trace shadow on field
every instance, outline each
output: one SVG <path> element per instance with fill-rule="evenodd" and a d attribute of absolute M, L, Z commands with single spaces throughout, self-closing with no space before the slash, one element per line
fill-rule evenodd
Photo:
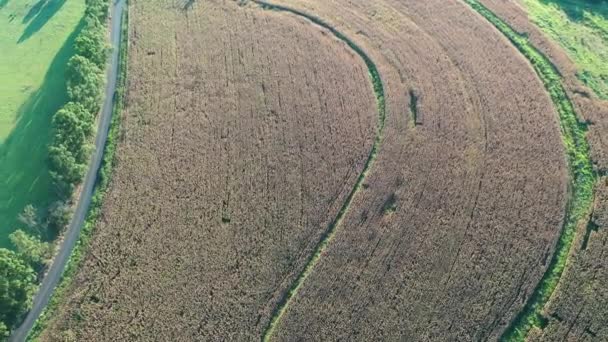
<path fill-rule="evenodd" d="M 29 22 L 28 26 L 25 29 L 18 41 L 19 44 L 25 41 L 41 30 L 44 26 L 61 8 L 65 4 L 66 0 L 39 0 L 30 10 L 23 19 L 23 23 Z"/>
<path fill-rule="evenodd" d="M 7 234 L 19 227 L 17 219 L 19 214 L 27 204 L 32 204 L 39 209 L 44 209 L 55 200 L 55 195 L 51 186 L 47 166 L 47 150 L 51 135 L 50 129 L 52 116 L 67 100 L 65 74 L 68 60 L 74 54 L 73 43 L 77 35 L 85 25 L 82 19 L 75 29 L 66 40 L 53 59 L 41 85 L 19 109 L 16 120 L 17 124 L 5 141 L 0 146 L 0 247 L 8 247 Z"/>
<path fill-rule="evenodd" d="M 9 0 L 0 0 L 0 9 L 3 8 L 7 3 L 8 5 Z"/>
<path fill-rule="evenodd" d="M 572 0 L 540 0 L 541 3 L 555 5 L 567 15 L 570 20 L 579 22 L 584 20 L 584 12 L 591 12 L 604 18 L 608 18 L 608 1 L 602 0 L 580 0 L 576 1 Z"/>

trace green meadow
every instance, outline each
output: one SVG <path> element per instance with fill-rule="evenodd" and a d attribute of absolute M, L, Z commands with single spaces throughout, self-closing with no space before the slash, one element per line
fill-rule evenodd
<path fill-rule="evenodd" d="M 65 81 L 65 71 L 68 60 L 73 53 L 73 41 L 82 24 L 85 6 L 84 0 L 0 0 L 0 219 L 0 247 L 10 247 L 7 236 L 17 228 L 22 228 L 17 218 L 27 204 L 33 204 L 43 216 L 46 209 L 55 199 L 47 167 L 47 147 L 51 137 L 50 130 L 52 116 L 67 100 Z"/>
<path fill-rule="evenodd" d="M 577 0 L 524 0 L 531 20 L 553 39 L 559 43 L 567 52 L 578 68 L 578 77 L 601 98 L 608 100 L 608 3 Z"/>

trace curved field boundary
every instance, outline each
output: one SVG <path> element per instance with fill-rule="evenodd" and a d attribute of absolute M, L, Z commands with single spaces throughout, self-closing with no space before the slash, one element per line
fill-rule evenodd
<path fill-rule="evenodd" d="M 476 0 L 463 0 L 497 28 L 502 34 L 506 36 L 529 61 L 543 83 L 551 98 L 559 115 L 560 126 L 568 163 L 570 177 L 569 188 L 569 197 L 567 203 L 564 224 L 556 248 L 546 272 L 521 311 L 502 335 L 500 340 L 509 341 L 523 341 L 532 328 L 544 328 L 546 320 L 543 316 L 543 310 L 558 284 L 567 262 L 577 229 L 589 216 L 593 202 L 593 189 L 596 178 L 592 165 L 589 150 L 589 145 L 585 136 L 586 130 L 585 125 L 579 122 L 573 106 L 562 84 L 559 72 L 546 56 L 534 47 L 526 37 L 518 33 L 492 12 Z"/>
<path fill-rule="evenodd" d="M 363 59 L 368 69 L 373 87 L 377 103 L 378 115 L 377 131 L 375 139 L 368 157 L 365 163 L 362 171 L 359 175 L 353 188 L 346 199 L 337 215 L 323 234 L 301 272 L 282 297 L 273 311 L 270 322 L 263 332 L 262 337 L 262 341 L 269 341 L 281 318 L 286 311 L 293 297 L 297 294 L 306 278 L 308 277 L 320 259 L 322 254 L 325 250 L 336 234 L 337 228 L 348 211 L 353 199 L 360 189 L 377 155 L 382 140 L 386 114 L 384 92 L 383 84 L 376 66 L 369 56 L 357 45 L 342 33 L 320 19 L 316 17 L 294 9 L 257 0 L 251 0 L 262 8 L 268 10 L 273 10 L 287 12 L 302 17 L 323 28 L 328 30 L 337 38 L 344 42 Z"/>

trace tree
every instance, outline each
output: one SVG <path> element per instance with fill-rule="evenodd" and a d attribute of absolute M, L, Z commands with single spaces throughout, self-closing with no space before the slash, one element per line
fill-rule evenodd
<path fill-rule="evenodd" d="M 35 269 L 40 270 L 45 263 L 51 258 L 51 249 L 49 244 L 40 240 L 39 238 L 29 235 L 22 230 L 18 230 L 9 235 L 9 239 L 15 247 L 19 257 L 26 261 Z"/>
<path fill-rule="evenodd" d="M 85 16 L 92 16 L 96 18 L 102 22 L 107 16 L 109 7 L 109 1 L 105 0 L 86 0 L 86 7 Z"/>
<path fill-rule="evenodd" d="M 77 55 L 80 55 L 88 59 L 100 68 L 104 67 L 107 60 L 109 49 L 108 45 L 106 42 L 106 28 L 102 25 L 98 19 L 92 16 L 87 16 L 86 18 L 85 25 L 83 29 L 75 40 L 75 50 Z"/>
<path fill-rule="evenodd" d="M 78 163 L 68 148 L 61 144 L 57 146 L 49 146 L 49 165 L 51 177 L 60 197 L 65 199 L 70 197 L 75 184 L 79 183 L 83 179 L 86 169 L 86 165 Z"/>
<path fill-rule="evenodd" d="M 37 211 L 33 205 L 29 204 L 24 208 L 23 213 L 19 214 L 18 220 L 32 230 L 36 230 L 35 229 L 38 224 L 38 216 Z"/>
<path fill-rule="evenodd" d="M 84 56 L 76 55 L 71 57 L 68 63 L 67 76 L 67 89 L 70 100 L 81 104 L 91 113 L 95 114 L 99 111 L 101 99 L 101 90 L 103 83 L 102 73 L 98 66 Z"/>
<path fill-rule="evenodd" d="M 0 321 L 4 323 L 5 327 L 12 327 L 16 320 L 31 307 L 31 299 L 35 289 L 35 283 L 36 275 L 32 267 L 19 257 L 16 253 L 6 249 L 0 249 Z"/>
<path fill-rule="evenodd" d="M 69 224 L 71 217 L 71 210 L 68 205 L 61 201 L 57 201 L 50 206 L 48 216 L 48 228 L 57 233 L 61 231 L 65 227 Z"/>
<path fill-rule="evenodd" d="M 77 163 L 85 163 L 88 156 L 89 146 L 87 142 L 94 129 L 92 116 L 81 104 L 69 102 L 53 116 L 53 120 L 54 136 L 53 145 L 63 145 L 68 148 Z"/>
<path fill-rule="evenodd" d="M 10 334 L 10 332 L 6 324 L 0 321 L 0 340 L 3 340 L 8 338 Z"/>

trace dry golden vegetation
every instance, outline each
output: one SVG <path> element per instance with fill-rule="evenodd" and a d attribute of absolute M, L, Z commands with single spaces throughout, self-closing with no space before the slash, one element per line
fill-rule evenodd
<path fill-rule="evenodd" d="M 559 286 L 545 310 L 547 319 L 546 328 L 533 330 L 528 340 L 535 341 L 576 340 L 600 341 L 608 339 L 606 320 L 608 316 L 608 299 L 606 292 L 608 281 L 608 268 L 605 263 L 605 255 L 608 251 L 606 243 L 608 235 L 608 184 L 605 177 L 600 179 L 596 187 L 595 204 L 592 215 L 586 227 L 582 226 L 578 229 L 577 238 L 573 246 L 570 259 Z M 514 29 L 529 36 L 531 41 L 545 54 L 549 57 L 562 76 L 569 96 L 576 108 L 581 121 L 586 123 L 594 164 L 598 174 L 605 175 L 608 170 L 608 147 L 606 139 L 608 132 L 608 101 L 603 101 L 581 83 L 577 77 L 577 68 L 560 48 L 529 21 L 528 16 L 523 7 L 514 2 L 507 2 L 496 0 L 481 0 L 486 6 L 510 24 Z"/>
<path fill-rule="evenodd" d="M 356 200 L 339 233 L 286 312 L 275 333 L 277 340 L 310 339 L 317 335 L 329 340 L 389 340 L 403 337 L 409 340 L 472 340 L 498 337 L 518 312 L 543 273 L 560 230 L 565 204 L 566 168 L 556 114 L 543 86 L 528 63 L 501 34 L 463 3 L 456 1 L 351 1 L 347 7 L 343 1 L 291 1 L 277 1 L 322 18 L 364 47 L 376 62 L 385 85 L 388 112 L 384 140 L 377 161 L 367 182 L 368 187 Z M 414 126 L 408 123 L 408 93 L 411 88 L 418 94 L 418 116 L 423 118 L 421 124 Z M 387 213 L 383 208 L 389 198 L 395 199 L 392 211 Z"/>
<path fill-rule="evenodd" d="M 61 339 L 69 335 L 81 340 L 187 340 L 217 335 L 229 340 L 251 340 L 259 337 L 282 290 L 289 285 L 351 190 L 364 165 L 375 137 L 378 112 L 367 68 L 360 58 L 332 35 L 297 18 L 238 6 L 228 1 L 200 1 L 186 10 L 174 1 L 131 1 L 128 104 L 123 123 L 123 137 L 117 153 L 117 166 L 90 251 L 66 302 L 41 339 Z"/>
<path fill-rule="evenodd" d="M 68 337 L 80 340 L 258 340 L 263 336 L 276 341 L 346 340 L 460 341 L 498 339 L 521 311 L 547 269 L 562 228 L 568 200 L 568 168 L 556 108 L 532 66 L 507 38 L 464 2 L 456 0 L 273 0 L 296 11 L 275 10 L 246 1 L 212 0 L 131 0 L 128 104 L 115 174 L 88 257 L 41 340 L 58 340 Z M 568 65 L 562 71 L 576 108 L 591 122 L 602 119 L 602 104 L 576 85 Z M 583 270 L 567 277 L 573 293 L 580 294 L 578 277 L 594 277 L 595 289 L 607 278 L 593 255 L 580 254 L 574 262 Z M 546 332 L 560 329 L 580 315 L 563 301 L 580 302 L 562 287 L 550 307 L 555 313 Z M 606 164 L 601 140 L 602 124 L 590 125 L 592 152 L 599 169 Z M 564 57 L 537 32 L 530 37 L 558 66 Z M 576 241 L 595 254 L 604 247 L 599 233 L 594 231 Z M 598 191 L 595 224 L 604 225 L 606 196 Z M 511 11 L 503 1 L 484 0 L 500 17 Z M 515 25 L 530 25 L 516 13 L 507 19 Z M 597 327 L 579 326 L 576 331 L 601 335 Z M 382 86 L 369 80 L 377 69 Z M 369 158 L 375 140 L 380 149 Z M 377 126 L 385 106 L 386 121 Z"/>

